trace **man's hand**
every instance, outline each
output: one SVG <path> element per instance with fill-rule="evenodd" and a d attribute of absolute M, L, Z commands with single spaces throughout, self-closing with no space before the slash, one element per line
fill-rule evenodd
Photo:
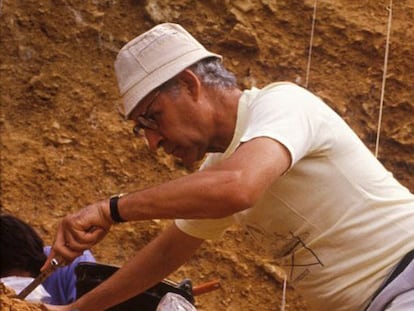
<path fill-rule="evenodd" d="M 89 249 L 103 239 L 109 230 L 113 222 L 109 215 L 109 200 L 104 200 L 88 206 L 75 213 L 66 216 L 59 225 L 55 240 L 50 253 L 45 263 L 41 269 L 41 271 L 45 270 L 50 264 L 53 258 L 62 258 L 66 265 L 71 262 L 77 257 L 81 255 L 83 251 Z"/>
<path fill-rule="evenodd" d="M 69 305 L 55 305 L 43 304 L 41 307 L 43 311 L 75 311 L 77 310 L 73 308 Z"/>

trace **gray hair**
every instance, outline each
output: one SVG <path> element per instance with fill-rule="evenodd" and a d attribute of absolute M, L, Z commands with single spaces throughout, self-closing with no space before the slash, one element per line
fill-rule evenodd
<path fill-rule="evenodd" d="M 234 74 L 226 69 L 222 63 L 220 59 L 214 57 L 210 57 L 201 60 L 192 65 L 188 67 L 201 81 L 206 86 L 218 89 L 222 89 L 237 88 L 237 80 Z M 178 84 L 176 79 L 173 78 L 163 84 L 160 88 L 164 91 L 168 91 L 176 95 L 178 91 Z"/>
<path fill-rule="evenodd" d="M 192 71 L 199 77 L 203 84 L 211 87 L 222 88 L 232 88 L 237 87 L 237 81 L 235 75 L 227 70 L 222 63 L 220 59 L 213 57 L 203 59 L 188 68 Z"/>

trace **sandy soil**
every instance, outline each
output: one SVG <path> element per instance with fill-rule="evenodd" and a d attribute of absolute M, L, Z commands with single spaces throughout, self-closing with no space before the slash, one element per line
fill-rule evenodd
<path fill-rule="evenodd" d="M 40 304 L 33 303 L 29 303 L 13 297 L 16 294 L 15 291 L 7 287 L 2 283 L 0 283 L 0 310 L 5 311 L 41 311 L 42 309 Z"/>
<path fill-rule="evenodd" d="M 138 34 L 162 21 L 179 22 L 209 48 L 224 55 L 224 63 L 236 73 L 242 87 L 261 86 L 272 81 L 287 80 L 306 85 L 324 99 L 347 120 L 371 150 L 375 150 L 382 82 L 388 13 L 388 1 L 322 0 L 318 2 L 310 71 L 307 77 L 308 56 L 314 1 L 270 0 L 199 1 L 185 0 L 140 0 L 118 1 L 33 0 L 20 1 L 0 0 L 1 12 L 0 86 L 1 96 L 1 209 L 24 219 L 37 228 L 47 243 L 51 243 L 57 224 L 61 217 L 89 203 L 116 193 L 134 191 L 190 172 L 176 162 L 160 154 L 150 153 L 143 142 L 133 138 L 130 126 L 117 111 L 120 102 L 113 70 L 113 62 L 120 47 Z M 198 310 L 277 310 L 281 302 L 282 287 L 275 277 L 269 262 L 258 256 L 239 228 L 232 228 L 221 241 L 206 243 L 193 259 L 169 278 L 179 281 L 187 276 L 196 284 L 220 278 L 222 289 L 197 297 Z M 394 3 L 389 58 L 379 150 L 379 157 L 404 185 L 414 192 L 414 90 L 412 86 L 414 79 L 414 1 L 401 0 Z M 168 221 L 155 220 L 116 225 L 107 238 L 92 250 L 100 261 L 120 265 L 160 231 Z M 288 290 L 286 310 L 307 310 L 306 304 L 292 289 Z"/>

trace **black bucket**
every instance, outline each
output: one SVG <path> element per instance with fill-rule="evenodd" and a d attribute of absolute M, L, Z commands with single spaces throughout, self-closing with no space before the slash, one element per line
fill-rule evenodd
<path fill-rule="evenodd" d="M 182 296 L 191 303 L 194 304 L 194 298 L 192 292 L 192 284 L 190 280 L 187 279 L 178 284 L 165 280 L 144 292 L 122 303 L 107 309 L 111 311 L 132 311 L 136 310 L 143 311 L 155 311 L 160 301 L 164 295 L 170 292 L 178 294 Z M 81 262 L 75 269 L 77 280 L 76 284 L 77 298 L 79 298 L 103 282 L 119 269 L 119 267 L 115 266 L 98 263 L 88 262 Z"/>

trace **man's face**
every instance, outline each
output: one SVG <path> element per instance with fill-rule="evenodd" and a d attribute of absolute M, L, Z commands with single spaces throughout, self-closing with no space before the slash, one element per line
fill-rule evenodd
<path fill-rule="evenodd" d="M 208 144 L 208 125 L 203 117 L 203 106 L 199 102 L 199 98 L 192 93 L 182 82 L 175 89 L 170 91 L 155 90 L 145 97 L 131 114 L 130 119 L 135 123 L 134 132 L 140 136 L 145 137 L 151 150 L 155 150 L 162 147 L 167 154 L 171 154 L 182 160 L 185 165 L 190 165 L 194 162 L 203 158 L 207 150 Z"/>

